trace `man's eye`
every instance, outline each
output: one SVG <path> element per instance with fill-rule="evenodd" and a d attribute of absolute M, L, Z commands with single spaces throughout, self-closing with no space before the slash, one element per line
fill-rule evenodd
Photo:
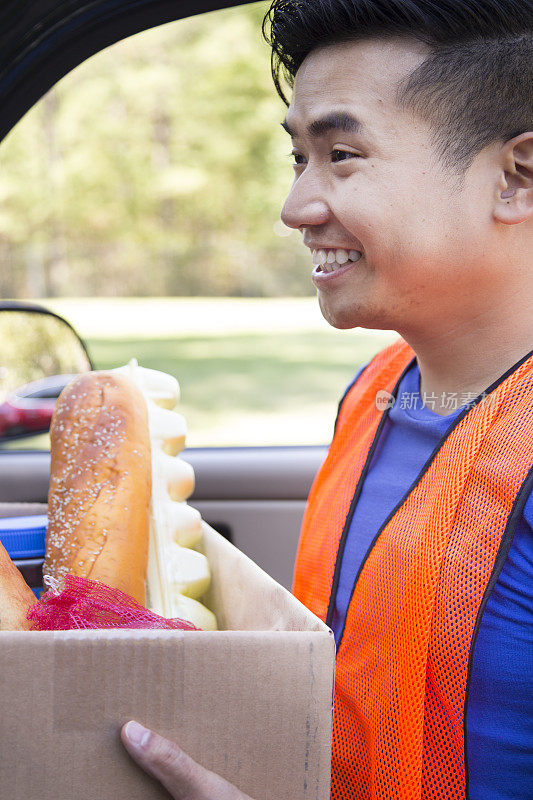
<path fill-rule="evenodd" d="M 305 163 L 305 159 L 301 154 L 296 152 L 291 152 L 290 157 L 294 159 L 292 163 L 293 163 L 293 166 L 297 165 L 301 165 Z"/>
<path fill-rule="evenodd" d="M 349 160 L 351 158 L 359 158 L 358 154 L 354 153 L 350 151 L 346 151 L 338 149 L 334 149 L 330 154 L 334 162 L 337 163 L 341 161 Z"/>
<path fill-rule="evenodd" d="M 361 157 L 356 153 L 339 149 L 333 149 L 330 154 L 331 159 L 335 163 Z M 306 164 L 306 158 L 301 154 L 294 151 L 288 156 L 293 159 L 292 166 L 300 166 Z"/>

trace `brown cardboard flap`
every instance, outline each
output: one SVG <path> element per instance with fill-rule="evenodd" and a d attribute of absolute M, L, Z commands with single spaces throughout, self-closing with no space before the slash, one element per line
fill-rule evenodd
<path fill-rule="evenodd" d="M 212 575 L 212 580 L 210 589 L 205 598 L 205 604 L 216 613 L 220 630 L 269 630 L 316 631 L 329 632 L 329 628 L 283 587 L 277 583 L 250 559 L 205 523 L 203 523 L 204 534 L 201 549 L 208 558 Z"/>

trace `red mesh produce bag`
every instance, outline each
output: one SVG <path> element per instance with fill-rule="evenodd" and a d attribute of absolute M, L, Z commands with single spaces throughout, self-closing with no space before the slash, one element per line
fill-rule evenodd
<path fill-rule="evenodd" d="M 31 607 L 26 618 L 32 622 L 35 630 L 43 631 L 120 628 L 125 629 L 166 629 L 199 630 L 192 623 L 178 618 L 167 619 L 148 610 L 131 597 L 119 590 L 85 578 L 68 575 L 65 578 L 64 590 L 58 592 L 52 588 L 43 594 L 39 602 Z"/>

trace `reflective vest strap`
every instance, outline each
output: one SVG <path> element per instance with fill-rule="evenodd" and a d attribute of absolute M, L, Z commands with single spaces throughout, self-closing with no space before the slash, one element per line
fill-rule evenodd
<path fill-rule="evenodd" d="M 293 593 L 318 616 L 325 621 L 331 592 L 337 552 L 355 490 L 383 414 L 376 406 L 376 396 L 378 392 L 392 393 L 401 374 L 414 357 L 412 349 L 401 339 L 379 352 L 347 394 L 339 412 L 335 435 L 327 457 L 316 477 L 311 490 L 303 523 L 296 561 Z"/>

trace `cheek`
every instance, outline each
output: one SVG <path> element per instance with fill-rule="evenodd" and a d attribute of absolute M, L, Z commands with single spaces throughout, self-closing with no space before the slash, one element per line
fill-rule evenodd
<path fill-rule="evenodd" d="M 397 261 L 411 262 L 415 265 L 431 267 L 431 265 L 452 265 L 458 256 L 462 259 L 465 243 L 464 232 L 465 224 L 457 225 L 459 212 L 437 194 L 432 196 L 414 196 L 399 198 L 390 206 L 391 233 Z"/>
<path fill-rule="evenodd" d="M 347 231 L 362 241 L 370 263 L 389 265 L 391 270 L 402 264 L 428 261 L 435 262 L 445 261 L 454 252 L 459 253 L 463 251 L 465 240 L 465 230 L 471 226 L 471 211 L 462 207 L 460 196 L 448 185 L 428 170 L 423 170 L 397 174 L 392 169 L 371 168 L 371 174 L 356 174 L 337 188 L 334 212 L 337 219 Z"/>
<path fill-rule="evenodd" d="M 409 193 L 401 183 L 393 179 L 392 175 L 382 173 L 377 168 L 370 174 L 357 174 L 338 188 L 334 213 L 345 229 L 361 240 L 367 253 L 374 258 L 382 257 L 387 253 L 394 252 L 405 247 L 406 241 L 417 236 L 420 213 L 418 198 Z"/>

